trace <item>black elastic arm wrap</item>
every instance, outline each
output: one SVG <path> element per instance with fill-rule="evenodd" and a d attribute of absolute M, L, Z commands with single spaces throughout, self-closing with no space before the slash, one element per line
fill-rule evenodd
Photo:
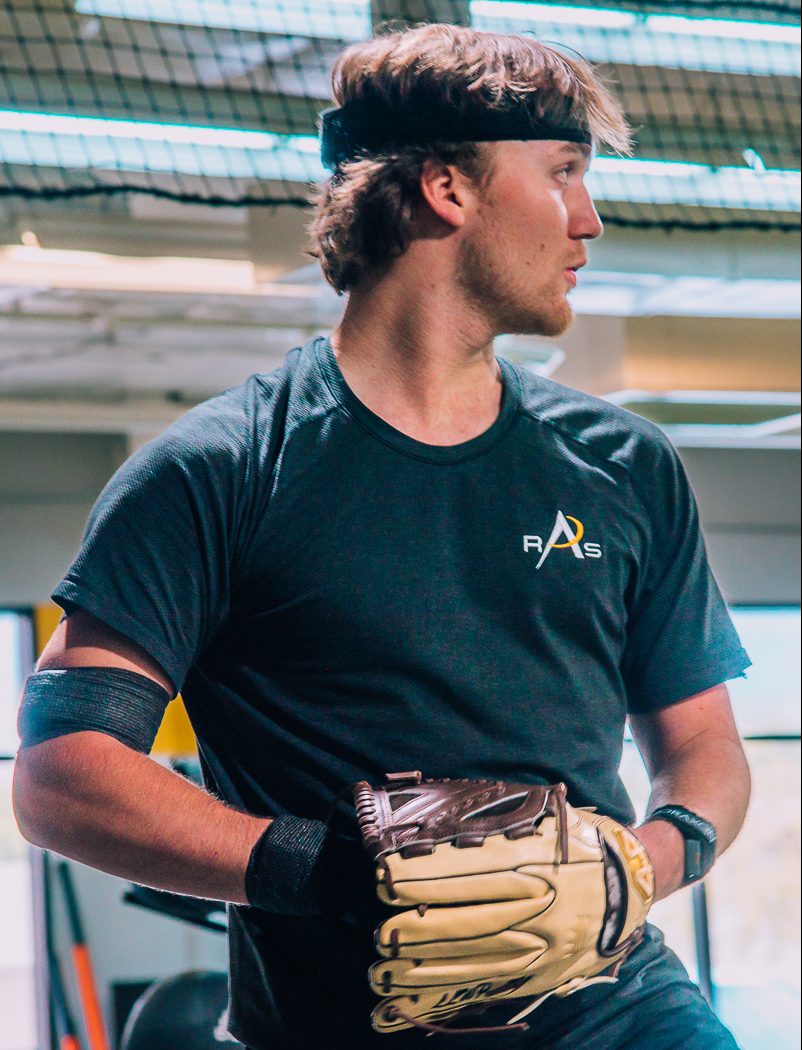
<path fill-rule="evenodd" d="M 391 914 L 391 909 L 380 903 L 376 895 L 374 864 L 359 840 L 336 830 L 322 821 L 285 814 L 275 818 L 253 846 L 246 872 L 245 887 L 248 904 L 274 914 L 300 916 L 325 916 L 372 929 Z"/>
<path fill-rule="evenodd" d="M 18 717 L 18 732 L 23 746 L 30 746 L 53 738 L 87 730 L 98 731 L 115 738 L 128 747 L 146 754 L 150 752 L 167 706 L 171 698 L 167 691 L 152 679 L 133 671 L 107 667 L 76 667 L 65 669 L 38 671 L 29 676 L 26 682 Z"/>
<path fill-rule="evenodd" d="M 249 903 L 271 913 L 289 915 L 312 915 L 321 913 L 319 869 L 327 839 L 327 827 L 322 821 L 284 815 L 275 818 L 253 847 L 246 872 L 245 889 Z"/>

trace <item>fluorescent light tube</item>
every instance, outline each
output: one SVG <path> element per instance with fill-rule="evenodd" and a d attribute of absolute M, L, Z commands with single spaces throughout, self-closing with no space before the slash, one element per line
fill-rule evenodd
<path fill-rule="evenodd" d="M 110 171 L 183 173 L 187 175 L 309 182 L 327 177 L 319 161 L 319 147 L 316 137 L 230 129 L 0 110 L 0 162 L 36 166 L 42 165 Z M 796 211 L 800 210 L 800 173 L 795 171 L 728 167 L 715 169 L 699 164 L 607 157 L 596 158 L 587 179 L 590 192 L 599 200 L 766 210 Z"/>

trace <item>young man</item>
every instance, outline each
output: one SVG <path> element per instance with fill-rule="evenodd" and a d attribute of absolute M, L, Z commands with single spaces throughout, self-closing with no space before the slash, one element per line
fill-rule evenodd
<path fill-rule="evenodd" d="M 284 366 L 198 407 L 128 461 L 97 500 L 79 555 L 53 595 L 66 613 L 25 690 L 15 797 L 20 825 L 30 840 L 136 882 L 230 902 L 232 1032 L 255 1050 L 437 1046 L 455 1039 L 413 1030 L 386 1036 L 371 1031 L 366 969 L 373 960 L 373 878 L 360 847 L 326 826 L 327 813 L 345 787 L 361 778 L 379 784 L 387 771 L 422 769 L 426 775 L 567 784 L 569 801 L 632 823 L 633 810 L 617 774 L 627 713 L 652 778 L 651 811 L 672 806 L 636 829 L 652 860 L 659 898 L 700 875 L 737 834 L 746 810 L 750 780 L 723 683 L 749 666 L 709 571 L 692 496 L 675 454 L 657 428 L 615 407 L 541 379 L 493 355 L 493 337 L 504 332 L 559 334 L 571 321 L 568 295 L 602 226 L 583 181 L 596 142 L 626 148 L 627 130 L 618 105 L 584 64 L 526 38 L 494 36 L 448 26 L 430 26 L 352 46 L 334 69 L 335 110 L 324 115 L 323 156 L 335 171 L 317 199 L 312 242 L 329 281 L 350 295 L 339 329 L 290 354 Z M 618 979 L 537 1008 L 526 1032 L 460 1036 L 456 1046 L 481 1047 L 725 1048 L 735 1046 L 652 927 Z M 147 758 L 165 703 L 180 688 L 194 725 L 209 794 Z M 487 1023 L 503 1024 L 517 1008 L 502 1004 L 487 1012 Z"/>

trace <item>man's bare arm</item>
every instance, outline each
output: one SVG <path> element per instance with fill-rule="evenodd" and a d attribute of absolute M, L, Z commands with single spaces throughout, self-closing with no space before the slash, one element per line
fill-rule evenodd
<path fill-rule="evenodd" d="M 647 813 L 667 804 L 682 805 L 712 823 L 717 832 L 717 855 L 721 855 L 737 836 L 747 812 L 751 786 L 749 768 L 734 720 L 726 685 L 720 685 L 653 714 L 631 716 L 632 731 L 649 773 L 652 789 Z M 684 860 L 684 842 L 678 829 L 663 820 L 648 821 L 636 829 L 655 865 L 658 900 L 667 896 L 682 885 Z"/>
<path fill-rule="evenodd" d="M 69 734 L 21 749 L 15 766 L 14 808 L 22 834 L 31 842 L 132 881 L 185 894 L 245 903 L 245 872 L 252 847 L 270 821 L 233 810 L 197 786 L 103 733 L 89 731 Z M 172 696 L 175 691 L 161 668 L 138 646 L 80 610 L 61 622 L 39 661 L 39 671 L 84 666 L 119 668 L 140 673 L 160 683 Z"/>

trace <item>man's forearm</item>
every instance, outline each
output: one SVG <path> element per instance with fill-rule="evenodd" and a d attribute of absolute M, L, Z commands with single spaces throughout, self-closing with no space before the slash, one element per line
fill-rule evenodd
<path fill-rule="evenodd" d="M 270 821 L 233 810 L 203 790 L 151 759 L 102 734 L 89 732 L 66 735 L 20 751 L 15 768 L 14 807 L 23 834 L 33 843 L 131 881 L 184 894 L 245 904 L 244 880 L 251 849 Z"/>
<path fill-rule="evenodd" d="M 664 898 L 681 886 L 684 866 L 684 840 L 678 829 L 663 820 L 649 821 L 648 814 L 664 804 L 679 804 L 701 816 L 717 829 L 717 856 L 721 855 L 734 840 L 743 824 L 749 801 L 751 780 L 748 767 L 740 742 L 729 739 L 711 740 L 702 735 L 693 739 L 675 754 L 670 762 L 653 777 L 646 821 L 636 829 L 655 866 L 658 899 Z"/>

